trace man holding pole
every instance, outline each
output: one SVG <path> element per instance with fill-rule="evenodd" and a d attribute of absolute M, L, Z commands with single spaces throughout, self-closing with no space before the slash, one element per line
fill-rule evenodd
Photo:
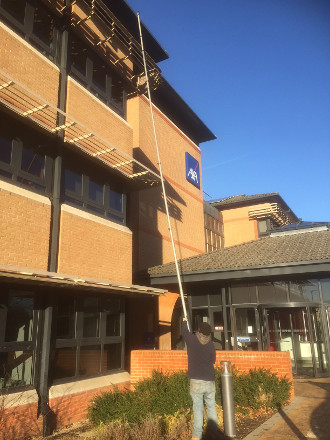
<path fill-rule="evenodd" d="M 182 327 L 182 335 L 187 345 L 188 361 L 188 370 L 187 375 L 190 379 L 190 392 L 193 402 L 194 425 L 193 430 L 193 440 L 197 440 L 202 438 L 203 424 L 203 406 L 205 401 L 208 419 L 218 425 L 217 414 L 215 404 L 215 379 L 214 364 L 216 360 L 216 354 L 214 345 L 211 339 L 211 326 L 207 323 L 203 322 L 200 326 L 198 331 L 195 335 L 189 331 L 186 318 L 184 317 Z"/>

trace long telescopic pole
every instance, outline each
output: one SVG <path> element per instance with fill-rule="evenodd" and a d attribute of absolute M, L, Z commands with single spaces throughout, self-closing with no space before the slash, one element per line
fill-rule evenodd
<path fill-rule="evenodd" d="M 178 264 L 175 246 L 169 213 L 164 180 L 162 170 L 162 168 L 159 151 L 156 131 L 153 110 L 150 91 L 149 80 L 147 71 L 146 60 L 143 42 L 142 33 L 141 27 L 140 16 L 139 12 L 137 12 L 138 23 L 143 59 L 147 88 L 150 110 L 153 128 L 155 144 L 160 175 L 165 206 L 166 213 L 167 217 L 168 225 L 172 246 L 173 252 L 180 293 L 183 308 L 184 316 L 187 319 L 188 329 L 190 329 L 184 297 L 179 269 Z"/>

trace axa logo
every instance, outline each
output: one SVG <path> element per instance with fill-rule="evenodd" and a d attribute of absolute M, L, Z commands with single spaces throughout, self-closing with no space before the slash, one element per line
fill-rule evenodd
<path fill-rule="evenodd" d="M 198 175 L 196 171 L 197 167 L 198 167 L 198 163 L 197 162 L 195 169 L 191 168 L 190 169 L 188 173 L 188 177 L 190 177 L 194 182 L 198 184 L 199 183 L 198 179 Z"/>
<path fill-rule="evenodd" d="M 198 188 L 200 188 L 200 176 L 199 163 L 197 159 L 196 159 L 187 152 L 185 153 L 186 165 L 186 179 L 191 183 Z"/>

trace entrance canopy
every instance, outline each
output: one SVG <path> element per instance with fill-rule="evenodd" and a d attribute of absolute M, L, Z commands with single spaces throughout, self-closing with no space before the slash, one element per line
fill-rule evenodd
<path fill-rule="evenodd" d="M 162 296 L 165 294 L 166 290 L 138 285 L 133 285 L 122 283 L 118 283 L 111 281 L 76 276 L 30 269 L 5 266 L 0 266 L 0 281 L 7 282 L 15 281 L 19 283 L 29 284 L 33 286 L 43 286 L 64 287 L 70 289 L 78 289 L 82 291 L 96 291 L 99 293 L 118 293 L 151 295 Z"/>

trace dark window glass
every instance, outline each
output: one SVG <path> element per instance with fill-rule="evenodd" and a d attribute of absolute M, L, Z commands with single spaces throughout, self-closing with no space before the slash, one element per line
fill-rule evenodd
<path fill-rule="evenodd" d="M 116 222 L 120 223 L 124 223 L 124 218 L 117 216 L 111 213 L 110 214 L 109 212 L 108 217 Z"/>
<path fill-rule="evenodd" d="M 90 297 L 89 298 L 85 298 L 83 304 L 84 312 L 83 335 L 83 337 L 99 337 L 99 324 L 100 314 L 98 308 L 98 299 Z"/>
<path fill-rule="evenodd" d="M 213 295 L 209 295 L 210 305 L 211 306 L 218 306 L 222 305 L 221 295 L 219 294 L 211 294 Z"/>
<path fill-rule="evenodd" d="M 288 299 L 287 295 L 288 287 L 286 282 L 276 282 L 272 283 L 266 283 L 258 284 L 258 288 L 259 302 L 264 304 L 279 303 L 287 303 Z"/>
<path fill-rule="evenodd" d="M 1 6 L 7 11 L 17 20 L 21 23 L 23 24 L 24 22 L 25 13 L 26 1 L 18 0 L 1 0 Z"/>
<path fill-rule="evenodd" d="M 320 302 L 320 297 L 317 280 L 300 280 L 302 281 L 290 282 L 290 301 L 293 302 Z"/>
<path fill-rule="evenodd" d="M 103 192 L 104 194 L 104 186 L 94 182 L 91 179 L 89 182 L 89 199 L 103 205 L 104 201 Z"/>
<path fill-rule="evenodd" d="M 103 300 L 103 310 L 106 314 L 106 336 L 120 336 L 120 322 L 121 304 L 119 299 L 109 299 Z"/>
<path fill-rule="evenodd" d="M 5 341 L 8 342 L 15 342 L 30 341 L 32 340 L 33 320 L 33 297 L 17 296 L 10 296 L 8 300 L 7 307 L 7 316 L 6 320 Z"/>
<path fill-rule="evenodd" d="M 79 371 L 79 375 L 94 375 L 100 373 L 101 347 L 97 345 L 91 346 L 84 346 L 80 348 Z"/>
<path fill-rule="evenodd" d="M 323 298 L 323 302 L 325 302 L 329 303 L 330 301 L 330 279 L 322 279 L 321 282 L 322 294 Z"/>
<path fill-rule="evenodd" d="M 82 176 L 70 170 L 66 169 L 65 172 L 65 189 L 80 195 L 82 194 Z"/>
<path fill-rule="evenodd" d="M 54 20 L 51 14 L 47 9 L 40 5 L 39 5 L 34 8 L 34 13 L 33 32 L 37 37 L 47 45 L 50 46 L 53 40 L 54 24 Z"/>
<path fill-rule="evenodd" d="M 44 178 L 45 156 L 43 156 L 34 151 L 34 149 L 30 148 L 23 147 L 22 152 L 22 156 L 21 169 L 26 172 L 40 178 Z"/>
<path fill-rule="evenodd" d="M 3 353 L 0 353 L 0 390 L 5 388 L 30 385 L 33 380 L 33 354 L 32 350 L 22 350 L 18 351 L 15 351 Z"/>
<path fill-rule="evenodd" d="M 11 139 L 3 137 L 0 136 L 0 161 L 9 164 L 11 163 L 12 147 L 12 143 Z"/>
<path fill-rule="evenodd" d="M 78 70 L 78 72 L 82 74 L 84 76 L 86 76 L 86 72 L 87 52 L 87 48 L 78 40 L 73 40 L 72 42 L 71 51 L 72 63 L 72 67 Z"/>
<path fill-rule="evenodd" d="M 107 370 L 112 370 L 119 369 L 122 367 L 121 362 L 121 357 L 122 345 L 119 343 L 115 344 L 105 344 L 104 349 L 104 360 L 103 362 L 104 366 L 104 370 L 109 371 Z"/>
<path fill-rule="evenodd" d="M 111 85 L 111 98 L 113 103 L 118 107 L 122 106 L 123 104 L 124 91 L 123 82 L 121 79 L 114 74 L 111 75 L 112 78 Z"/>
<path fill-rule="evenodd" d="M 110 191 L 110 200 L 109 202 L 110 208 L 121 212 L 123 211 L 123 197 L 122 193 L 118 193 L 118 192 L 111 190 Z"/>
<path fill-rule="evenodd" d="M 105 64 L 100 61 L 102 60 L 94 59 L 93 62 L 93 72 L 92 79 L 93 83 L 98 89 L 104 93 L 106 92 L 106 68 Z"/>
<path fill-rule="evenodd" d="M 214 323 L 213 332 L 213 340 L 216 350 L 221 350 L 225 348 L 225 341 L 224 326 L 223 313 L 222 311 L 218 311 L 213 313 L 213 325 Z"/>
<path fill-rule="evenodd" d="M 75 314 L 74 299 L 71 297 L 60 297 L 57 309 L 57 326 L 56 337 L 62 339 L 71 339 L 75 337 Z"/>
<path fill-rule="evenodd" d="M 239 284 L 241 285 L 231 285 L 232 304 L 257 303 L 256 296 L 256 290 L 255 286 L 249 285 Z"/>
<path fill-rule="evenodd" d="M 208 306 L 208 295 L 206 294 L 204 295 L 195 295 L 191 296 L 192 306 L 193 307 Z"/>
<path fill-rule="evenodd" d="M 58 348 L 52 351 L 51 356 L 51 363 L 50 363 L 52 371 L 52 378 L 55 379 L 69 378 L 75 376 L 76 368 L 76 354 L 77 350 L 76 347 L 64 347 L 62 348 Z"/>
<path fill-rule="evenodd" d="M 202 322 L 206 322 L 210 323 L 209 317 L 208 310 L 207 308 L 203 309 L 193 309 L 192 312 L 193 327 L 193 331 L 197 331 L 199 328 Z"/>

